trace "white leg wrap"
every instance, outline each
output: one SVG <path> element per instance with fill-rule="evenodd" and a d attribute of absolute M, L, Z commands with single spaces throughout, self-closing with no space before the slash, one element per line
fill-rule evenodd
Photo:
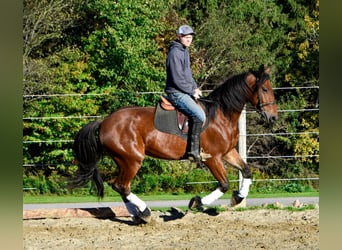
<path fill-rule="evenodd" d="M 249 178 L 243 178 L 241 189 L 239 191 L 239 196 L 242 198 L 248 197 L 247 196 L 249 192 L 249 188 L 252 182 L 253 181 Z"/>
<path fill-rule="evenodd" d="M 203 205 L 208 205 L 210 204 L 221 197 L 224 193 L 220 191 L 220 190 L 218 187 L 217 189 L 208 195 L 202 198 L 201 201 Z"/>
<path fill-rule="evenodd" d="M 146 203 L 136 196 L 135 194 L 131 193 L 126 197 L 126 198 L 137 207 L 138 207 L 138 208 L 142 213 L 147 207 Z"/>
<path fill-rule="evenodd" d="M 127 210 L 132 217 L 138 215 L 137 211 L 137 207 L 131 202 L 129 201 L 130 202 L 126 202 L 125 205 L 127 209 Z"/>

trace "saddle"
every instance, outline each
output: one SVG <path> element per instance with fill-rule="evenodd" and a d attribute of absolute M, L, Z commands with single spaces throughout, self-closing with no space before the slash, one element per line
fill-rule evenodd
<path fill-rule="evenodd" d="M 154 124 L 157 129 L 162 132 L 173 134 L 177 135 L 185 139 L 188 137 L 189 126 L 188 125 L 189 117 L 184 114 L 181 111 L 177 110 L 167 98 L 161 95 L 161 100 L 157 103 L 156 108 L 154 119 Z M 203 131 L 207 127 L 206 123 L 202 130 Z"/>

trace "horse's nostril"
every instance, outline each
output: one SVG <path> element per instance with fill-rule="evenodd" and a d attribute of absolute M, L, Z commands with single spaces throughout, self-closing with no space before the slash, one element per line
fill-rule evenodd
<path fill-rule="evenodd" d="M 277 116 L 271 116 L 270 118 L 271 122 L 275 122 L 277 120 Z"/>

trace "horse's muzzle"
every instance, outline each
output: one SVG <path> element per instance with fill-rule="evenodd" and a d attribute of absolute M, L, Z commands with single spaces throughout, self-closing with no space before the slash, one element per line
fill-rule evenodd
<path fill-rule="evenodd" d="M 278 119 L 278 115 L 277 114 L 269 113 L 271 112 L 262 111 L 261 113 L 265 119 L 268 123 L 273 123 Z"/>

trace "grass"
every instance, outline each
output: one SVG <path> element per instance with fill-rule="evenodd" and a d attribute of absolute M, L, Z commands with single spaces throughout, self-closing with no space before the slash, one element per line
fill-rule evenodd
<path fill-rule="evenodd" d="M 92 202 L 96 202 L 100 200 L 95 196 L 79 196 L 67 195 L 63 196 L 51 195 L 35 195 L 29 194 L 24 192 L 23 197 L 23 203 L 26 204 L 52 203 L 73 203 Z M 141 199 L 146 201 L 157 200 L 190 200 L 193 196 L 198 195 L 202 197 L 208 193 L 201 193 L 199 194 L 154 194 L 148 195 L 138 194 Z M 270 194 L 250 193 L 248 198 L 259 198 L 294 197 L 315 197 L 319 196 L 319 192 L 304 192 L 300 193 L 276 193 Z M 118 194 L 116 195 L 106 196 L 100 201 L 105 202 L 115 202 L 122 201 L 120 196 Z M 231 196 L 231 192 L 227 192 L 221 199 L 230 199 Z"/>

